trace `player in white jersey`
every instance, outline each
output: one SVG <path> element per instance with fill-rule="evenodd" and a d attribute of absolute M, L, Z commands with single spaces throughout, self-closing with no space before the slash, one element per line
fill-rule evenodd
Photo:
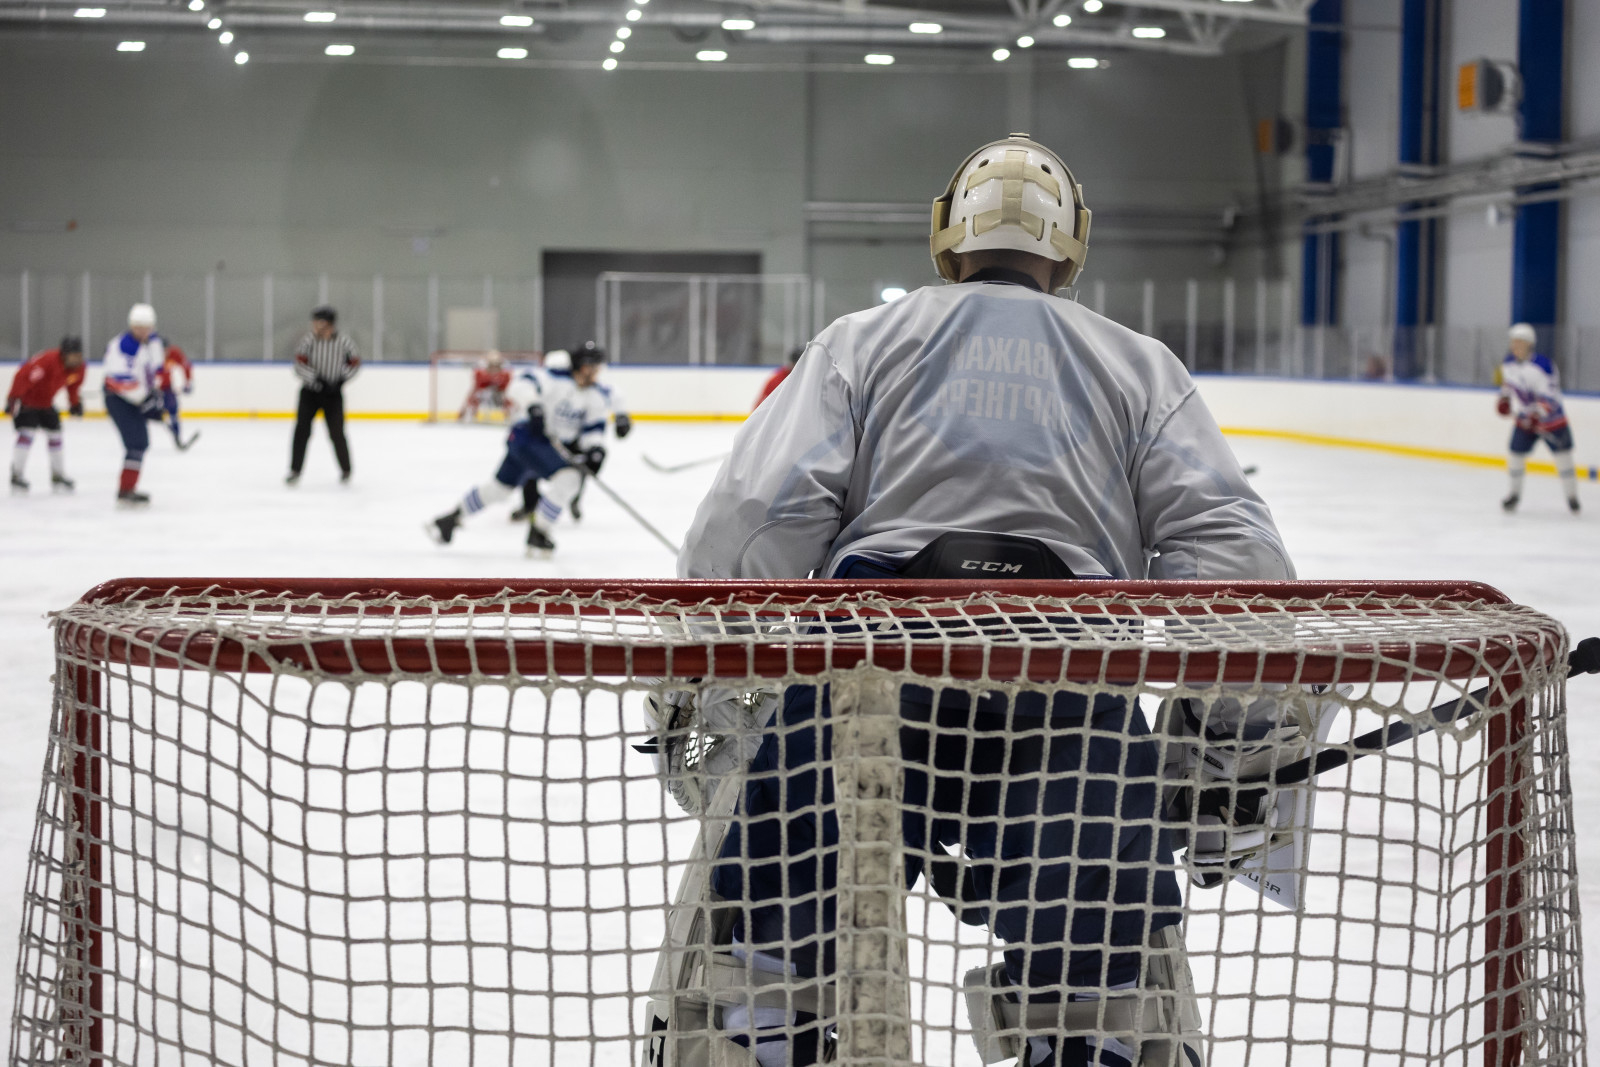
<path fill-rule="evenodd" d="M 605 401 L 606 414 L 611 417 L 616 437 L 620 440 L 628 436 L 632 429 L 631 418 L 619 393 L 613 386 L 597 380 L 593 387 Z M 537 482 L 524 482 L 522 490 L 522 503 L 510 513 L 512 521 L 523 521 L 533 514 L 537 508 L 540 495 Z M 559 349 L 545 353 L 543 367 L 554 376 L 570 375 L 572 368 L 572 353 Z M 591 472 L 585 468 L 581 470 L 577 490 L 567 503 L 567 511 L 575 521 L 581 519 L 581 498 Z M 603 429 L 605 415 L 601 415 L 602 425 L 589 424 L 581 429 L 584 433 Z M 580 451 L 579 441 L 562 441 L 568 451 Z"/>
<path fill-rule="evenodd" d="M 515 419 L 508 438 L 506 453 L 493 478 L 470 490 L 454 509 L 429 523 L 427 529 L 440 543 L 449 543 L 464 519 L 507 497 L 518 487 L 532 480 L 543 487 L 529 520 L 528 554 L 549 553 L 555 546 L 549 534 L 565 505 L 577 492 L 583 472 L 598 473 L 605 459 L 604 435 L 607 400 L 596 380 L 606 355 L 602 349 L 590 341 L 572 354 L 569 373 L 532 366 L 515 377 L 505 391 Z"/>
<path fill-rule="evenodd" d="M 1499 414 L 1514 418 L 1507 465 L 1511 483 L 1509 495 L 1501 502 L 1505 511 L 1513 512 L 1520 502 L 1528 453 L 1541 439 L 1551 451 L 1564 489 L 1570 511 L 1576 516 L 1580 511 L 1573 452 L 1574 442 L 1559 386 L 1558 373 L 1547 356 L 1536 351 L 1536 331 L 1529 323 L 1517 323 L 1509 331 L 1509 351 L 1499 371 L 1501 390 L 1497 405 Z"/>
<path fill-rule="evenodd" d="M 130 308 L 127 331 L 111 339 L 104 355 L 104 383 L 107 412 L 117 428 L 125 449 L 117 499 L 120 507 L 137 507 L 149 504 L 149 496 L 137 490 L 144 455 L 149 445 L 147 421 L 160 421 L 162 417 L 160 382 L 166 362 L 166 350 L 164 340 L 156 332 L 156 313 L 150 305 L 141 303 Z"/>
<path fill-rule="evenodd" d="M 761 404 L 745 424 L 688 532 L 677 569 L 684 578 L 950 578 L 1000 572 L 1016 577 L 1291 579 L 1295 572 L 1268 509 L 1250 485 L 1181 363 L 1161 344 L 1052 293 L 1073 282 L 1085 259 L 1090 216 L 1079 187 L 1059 155 L 1018 133 L 969 155 L 934 208 L 933 261 L 947 282 L 835 321 L 813 341 L 783 389 L 785 404 Z M 1178 928 L 1181 904 L 1153 784 L 1162 758 L 1137 704 L 1112 695 L 984 696 L 902 689 L 908 883 L 940 846 L 963 849 L 970 878 L 964 920 L 986 922 L 1005 947 L 1003 963 L 967 976 L 973 1028 L 987 1063 L 997 1048 L 1023 1066 L 1200 1067 L 1199 1019 Z M 838 825 L 817 803 L 818 713 L 814 689 L 791 687 L 752 761 L 735 814 L 724 833 L 709 889 L 733 917 L 713 939 L 758 968 L 811 976 L 832 971 L 831 915 L 816 904 L 830 877 Z M 676 993 L 653 1003 L 654 1062 L 693 1067 L 709 1062 L 808 1063 L 827 1058 L 828 1039 L 809 1014 L 713 996 L 718 1036 L 678 1041 Z M 1095 1003 L 1138 1004 L 1137 986 L 1164 991 L 1163 1007 L 1122 1038 L 1094 1014 Z M 1028 1002 L 1061 1009 L 1063 1023 L 1032 1037 L 1018 1015 L 1021 991 Z M 676 991 L 694 983 L 669 964 L 684 948 L 671 942 L 656 987 Z M 658 721 L 684 710 L 672 697 L 651 709 Z"/>

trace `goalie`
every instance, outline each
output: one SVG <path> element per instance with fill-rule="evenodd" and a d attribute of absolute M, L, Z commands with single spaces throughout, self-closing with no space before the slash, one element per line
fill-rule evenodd
<path fill-rule="evenodd" d="M 458 415 L 458 422 L 476 421 L 482 409 L 508 415 L 512 410 L 508 392 L 512 379 L 512 374 L 499 351 L 491 349 L 473 370 L 473 381 L 466 399 Z"/>
<path fill-rule="evenodd" d="M 678 563 L 684 578 L 966 579 L 987 569 L 1022 578 L 1292 578 L 1295 572 L 1266 505 L 1252 489 L 1181 363 L 1161 344 L 1052 293 L 1074 282 L 1086 258 L 1090 213 L 1064 160 L 1020 133 L 973 151 L 935 204 L 930 252 L 945 284 L 836 320 L 811 343 L 785 388 L 789 403 L 756 408 L 697 513 Z M 1164 834 L 1159 779 L 1164 751 L 1135 702 L 1115 695 L 971 693 L 906 686 L 901 692 L 907 882 L 925 873 L 965 921 L 986 924 L 1004 947 L 1003 961 L 967 975 L 969 1014 L 983 1060 L 1029 1067 L 1200 1067 L 1202 1036 L 1180 932 L 1181 898 Z M 653 703 L 665 771 L 682 779 L 685 736 L 727 735 L 707 751 L 730 787 L 705 796 L 716 774 L 684 799 L 708 813 L 699 852 L 671 913 L 652 1003 L 650 1062 L 681 1067 L 826 1063 L 831 1039 L 817 1003 L 749 996 L 752 972 L 819 977 L 834 971 L 831 903 L 838 829 L 829 802 L 829 690 L 795 686 L 778 695 L 667 694 Z M 744 974 L 743 985 L 720 986 L 715 975 Z M 1207 840 L 1210 862 L 1234 860 Z M 1207 742 L 1197 733 L 1169 751 Z"/>

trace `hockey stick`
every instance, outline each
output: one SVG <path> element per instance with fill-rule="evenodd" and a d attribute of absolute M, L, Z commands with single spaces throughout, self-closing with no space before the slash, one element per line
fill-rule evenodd
<path fill-rule="evenodd" d="M 643 457 L 646 464 L 656 471 L 663 473 L 676 473 L 696 467 L 720 462 L 728 457 L 731 453 L 726 452 L 713 456 L 699 459 L 680 464 L 670 465 L 664 465 L 657 462 L 647 455 Z"/>
<path fill-rule="evenodd" d="M 1196 814 L 1214 816 L 1235 823 L 1235 815 L 1242 815 L 1247 823 L 1253 822 L 1269 789 L 1294 785 L 1368 755 L 1432 731 L 1436 726 L 1399 721 L 1361 735 L 1336 748 L 1329 748 L 1263 775 L 1254 776 L 1200 790 L 1194 809 Z M 1492 687 L 1486 686 L 1433 708 L 1430 713 L 1438 726 L 1463 717 L 1484 705 Z M 1600 637 L 1590 637 L 1578 642 L 1569 655 L 1568 666 L 1569 676 L 1600 673 Z"/>
<path fill-rule="evenodd" d="M 681 551 L 680 547 L 674 544 L 658 529 L 596 474 L 590 471 L 579 462 L 579 457 L 569 450 L 560 442 L 551 439 L 551 442 L 570 465 L 584 472 L 589 479 L 670 551 L 676 556 Z"/>

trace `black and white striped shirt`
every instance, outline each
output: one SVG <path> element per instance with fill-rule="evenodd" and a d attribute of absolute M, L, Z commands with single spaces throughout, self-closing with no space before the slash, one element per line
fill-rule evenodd
<path fill-rule="evenodd" d="M 307 333 L 296 345 L 294 367 L 297 374 L 307 386 L 339 385 L 353 377 L 359 368 L 360 361 L 358 351 L 352 340 L 346 335 L 337 332 L 324 340 L 318 340 L 313 333 Z"/>

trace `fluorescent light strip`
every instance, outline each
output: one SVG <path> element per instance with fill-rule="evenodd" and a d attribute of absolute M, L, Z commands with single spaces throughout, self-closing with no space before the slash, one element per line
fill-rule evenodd
<path fill-rule="evenodd" d="M 76 9 L 74 13 L 74 17 L 79 18 L 93 19 L 106 17 L 106 8 L 84 7 Z"/>
<path fill-rule="evenodd" d="M 727 56 L 727 52 L 722 50 L 702 50 L 696 53 L 697 60 L 704 62 L 721 62 L 726 60 Z"/>
<path fill-rule="evenodd" d="M 355 51 L 354 45 L 350 44 L 330 44 L 325 47 L 325 55 L 332 56 L 346 56 L 353 55 Z"/>
<path fill-rule="evenodd" d="M 883 66 L 892 65 L 895 61 L 895 56 L 888 54 L 867 54 L 864 58 L 865 62 L 870 65 L 879 65 Z"/>
<path fill-rule="evenodd" d="M 1131 33 L 1133 37 L 1144 39 L 1160 39 L 1166 37 L 1166 31 L 1163 27 L 1149 26 L 1137 26 L 1132 28 Z"/>
<path fill-rule="evenodd" d="M 910 32 L 920 34 L 938 34 L 942 32 L 943 28 L 942 24 L 931 22 L 916 22 L 910 24 L 908 28 Z"/>
<path fill-rule="evenodd" d="M 314 23 L 331 23 L 337 20 L 337 13 L 330 11 L 307 11 L 303 17 L 304 21 Z"/>
<path fill-rule="evenodd" d="M 527 48 L 515 47 L 506 47 L 498 50 L 496 54 L 498 58 L 505 60 L 519 60 L 527 58 L 528 52 Z"/>
<path fill-rule="evenodd" d="M 1073 57 L 1068 59 L 1068 66 L 1073 69 L 1096 69 L 1099 65 L 1099 60 L 1091 57 Z"/>
<path fill-rule="evenodd" d="M 753 20 L 742 18 L 730 18 L 722 21 L 721 26 L 722 30 L 735 31 L 746 31 L 754 29 L 756 24 Z"/>
<path fill-rule="evenodd" d="M 530 27 L 534 24 L 534 20 L 531 16 L 521 15 L 504 15 L 499 19 L 501 26 L 512 27 L 519 27 L 523 28 Z"/>
<path fill-rule="evenodd" d="M 118 52 L 141 52 L 145 50 L 147 44 L 143 41 L 123 41 L 118 44 L 117 49 Z"/>

